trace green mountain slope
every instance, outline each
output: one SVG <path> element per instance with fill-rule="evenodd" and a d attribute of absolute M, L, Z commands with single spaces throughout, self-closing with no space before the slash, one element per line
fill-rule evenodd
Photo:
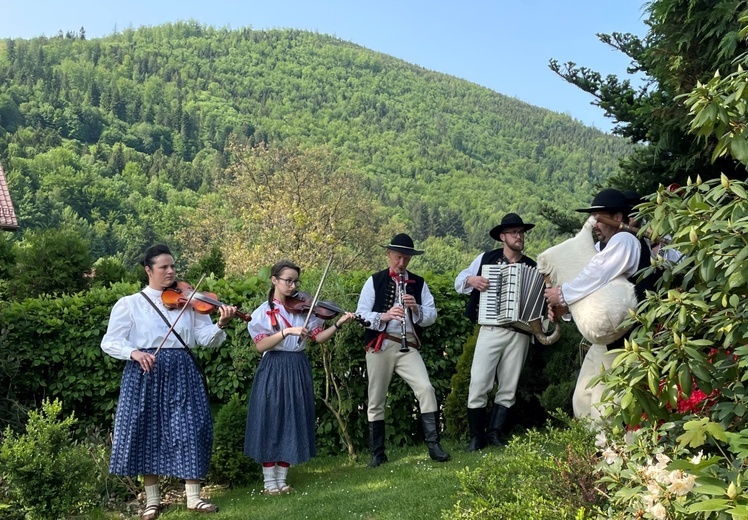
<path fill-rule="evenodd" d="M 468 251 L 490 245 L 487 232 L 505 212 L 516 211 L 539 225 L 528 246 L 534 252 L 557 241 L 552 224 L 539 218 L 541 203 L 567 209 L 586 204 L 596 186 L 616 171 L 618 158 L 628 153 L 627 143 L 559 114 L 531 106 L 460 79 L 427 70 L 328 36 L 296 30 L 266 31 L 216 29 L 186 22 L 126 31 L 96 40 L 68 37 L 0 41 L 0 153 L 22 224 L 27 228 L 75 222 L 87 229 L 96 253 L 133 255 L 148 241 L 171 238 L 182 214 L 213 189 L 215 179 L 230 160 L 226 147 L 231 139 L 276 142 L 292 138 L 311 145 L 327 145 L 351 166 L 351 175 L 364 176 L 370 192 L 398 222 L 406 222 L 416 239 L 453 236 L 463 240 Z"/>

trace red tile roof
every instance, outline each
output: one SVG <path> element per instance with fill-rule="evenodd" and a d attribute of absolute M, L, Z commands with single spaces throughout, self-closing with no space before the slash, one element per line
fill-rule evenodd
<path fill-rule="evenodd" d="M 10 230 L 17 229 L 19 226 L 13 207 L 2 166 L 0 163 L 0 229 Z"/>

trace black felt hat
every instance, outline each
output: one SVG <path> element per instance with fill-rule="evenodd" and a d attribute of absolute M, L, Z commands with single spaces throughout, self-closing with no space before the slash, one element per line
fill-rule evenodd
<path fill-rule="evenodd" d="M 629 207 L 633 210 L 634 207 L 642 203 L 643 200 L 637 191 L 633 190 L 624 190 L 623 193 L 629 203 Z"/>
<path fill-rule="evenodd" d="M 632 206 L 624 193 L 616 189 L 610 188 L 603 190 L 596 195 L 590 207 L 578 209 L 574 211 L 585 213 L 591 213 L 601 211 L 617 212 L 619 211 L 628 214 Z"/>
<path fill-rule="evenodd" d="M 383 247 L 400 253 L 409 256 L 423 255 L 424 251 L 414 249 L 414 244 L 412 238 L 408 235 L 404 233 L 401 233 L 394 236 L 389 244 Z"/>
<path fill-rule="evenodd" d="M 525 224 L 520 216 L 515 213 L 509 213 L 503 217 L 500 225 L 494 227 L 489 233 L 489 234 L 494 240 L 501 241 L 500 234 L 507 228 L 512 228 L 521 227 L 526 231 L 535 227 L 535 224 Z"/>

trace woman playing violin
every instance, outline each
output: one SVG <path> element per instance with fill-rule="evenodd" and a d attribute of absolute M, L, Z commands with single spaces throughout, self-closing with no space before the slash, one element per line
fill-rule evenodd
<path fill-rule="evenodd" d="M 325 328 L 322 318 L 311 315 L 304 327 L 308 314 L 290 312 L 285 305 L 297 291 L 301 269 L 288 260 L 281 260 L 271 268 L 271 286 L 267 300 L 254 311 L 248 329 L 257 349 L 263 355 L 255 376 L 249 400 L 244 452 L 263 466 L 264 489 L 262 494 L 277 495 L 293 491 L 286 481 L 289 465 L 305 462 L 315 456 L 315 405 L 311 366 L 305 353 L 307 337 L 321 344 L 330 339 L 343 324 L 354 319 L 355 315 L 347 312 L 339 316 L 332 326 Z"/>
<path fill-rule="evenodd" d="M 128 361 L 125 367 L 115 419 L 112 452 L 109 469 L 112 474 L 126 476 L 143 475 L 146 494 L 146 505 L 141 518 L 147 520 L 158 519 L 161 509 L 158 476 L 163 475 L 185 479 L 187 510 L 206 513 L 216 512 L 218 507 L 200 499 L 200 481 L 207 473 L 211 453 L 213 432 L 207 392 L 202 375 L 188 349 L 198 344 L 214 348 L 226 340 L 225 328 L 236 313 L 236 307 L 221 305 L 217 322 L 213 324 L 209 316 L 190 309 L 169 309 L 162 301 L 162 292 L 175 283 L 174 258 L 167 246 L 157 244 L 146 251 L 143 262 L 149 285 L 138 293 L 121 298 L 112 309 L 107 331 L 101 342 L 101 349 L 114 358 Z"/>

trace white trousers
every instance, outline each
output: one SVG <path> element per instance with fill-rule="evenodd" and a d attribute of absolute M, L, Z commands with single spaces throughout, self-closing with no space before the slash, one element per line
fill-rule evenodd
<path fill-rule="evenodd" d="M 601 418 L 601 412 L 598 406 L 601 400 L 605 385 L 600 383 L 590 388 L 587 387 L 591 379 L 599 375 L 603 370 L 611 367 L 612 363 L 616 357 L 616 353 L 609 353 L 605 345 L 593 344 L 589 349 L 583 361 L 577 380 L 573 396 L 573 409 L 575 418 L 588 418 L 598 422 Z"/>
<path fill-rule="evenodd" d="M 434 389 L 430 381 L 425 364 L 418 350 L 411 347 L 408 353 L 399 352 L 400 343 L 385 339 L 382 344 L 383 349 L 377 352 L 367 352 L 366 357 L 368 384 L 368 400 L 367 415 L 370 422 L 382 420 L 385 418 L 385 407 L 388 388 L 394 372 L 398 374 L 409 386 L 413 391 L 419 403 L 421 413 L 428 413 L 437 411 L 437 403 Z M 410 340 L 414 339 L 409 336 Z"/>
<path fill-rule="evenodd" d="M 471 375 L 469 388 L 468 407 L 472 409 L 487 407 L 487 397 L 497 380 L 498 386 L 494 402 L 505 407 L 509 408 L 516 402 L 516 392 L 520 375 L 527 355 L 530 337 L 526 334 L 502 327 L 482 325 L 480 329 L 476 344 L 471 370 Z"/>

